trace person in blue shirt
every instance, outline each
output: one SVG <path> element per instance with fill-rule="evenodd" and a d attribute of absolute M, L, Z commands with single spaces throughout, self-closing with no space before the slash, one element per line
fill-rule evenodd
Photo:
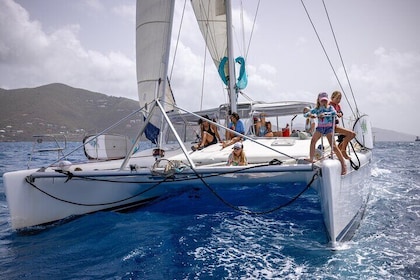
<path fill-rule="evenodd" d="M 334 107 L 328 104 L 329 101 L 327 93 L 323 92 L 318 95 L 316 107 L 310 110 L 304 114 L 305 117 L 318 118 L 318 124 L 312 138 L 310 145 L 310 152 L 309 159 L 305 159 L 310 162 L 314 162 L 315 146 L 317 141 L 323 136 L 327 136 L 327 138 L 336 155 L 340 161 L 342 166 L 342 170 L 341 174 L 344 175 L 346 174 L 346 164 L 343 156 L 340 150 L 335 144 L 335 140 L 333 143 L 333 130 L 335 124 L 334 119 L 337 115 L 337 113 L 334 108 Z"/>
<path fill-rule="evenodd" d="M 230 116 L 230 121 L 231 121 L 228 126 L 228 128 L 235 131 L 236 133 L 230 131 L 226 131 L 225 138 L 226 136 L 226 141 L 222 142 L 222 144 L 223 148 L 224 148 L 237 142 L 242 140 L 242 138 L 239 134 L 245 134 L 245 128 L 243 123 L 239 116 L 236 112 L 233 112 Z"/>

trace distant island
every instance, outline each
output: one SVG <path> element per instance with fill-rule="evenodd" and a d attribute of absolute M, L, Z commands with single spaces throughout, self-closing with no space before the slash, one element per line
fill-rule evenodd
<path fill-rule="evenodd" d="M 98 133 L 127 116 L 139 108 L 138 101 L 121 97 L 116 97 L 69 86 L 64 84 L 55 83 L 33 88 L 25 88 L 8 90 L 0 88 L 0 133 L 0 142 L 27 141 L 33 141 L 33 135 L 46 134 L 56 134 L 63 135 L 70 141 L 81 141 L 85 135 Z M 373 127 L 374 141 L 414 141 L 417 136 Z M 141 115 L 136 115 L 110 133 L 124 134 L 129 136 L 137 131 L 135 127 L 139 127 L 143 122 Z"/>
<path fill-rule="evenodd" d="M 374 141 L 378 141 L 379 142 L 383 141 L 400 142 L 411 142 L 415 141 L 416 137 L 415 135 L 407 134 L 385 129 L 382 129 L 373 127 L 372 129 L 374 137 Z"/>

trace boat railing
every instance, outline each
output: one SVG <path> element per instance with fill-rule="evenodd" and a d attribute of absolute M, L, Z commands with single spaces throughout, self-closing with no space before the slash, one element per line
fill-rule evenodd
<path fill-rule="evenodd" d="M 64 157 L 64 152 L 67 147 L 67 140 L 65 135 L 59 134 L 45 134 L 41 135 L 34 135 L 34 140 L 31 152 L 28 159 L 27 168 L 29 169 L 32 161 L 35 154 L 46 153 L 57 153 L 57 158 Z"/>

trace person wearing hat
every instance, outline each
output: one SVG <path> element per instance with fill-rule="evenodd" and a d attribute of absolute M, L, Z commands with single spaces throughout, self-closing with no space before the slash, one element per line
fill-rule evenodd
<path fill-rule="evenodd" d="M 310 110 L 303 115 L 307 118 L 318 118 L 318 124 L 312 138 L 310 145 L 310 151 L 309 158 L 306 160 L 312 163 L 314 161 L 315 147 L 317 141 L 323 136 L 326 135 L 330 145 L 333 148 L 336 155 L 340 161 L 342 166 L 342 170 L 341 174 L 344 175 L 346 174 L 346 164 L 343 156 L 340 150 L 335 144 L 335 140 L 333 143 L 333 130 L 335 124 L 334 117 L 338 116 L 333 106 L 329 105 L 329 101 L 328 94 L 324 92 L 318 94 L 316 107 Z"/>
<path fill-rule="evenodd" d="M 241 142 L 236 142 L 233 147 L 233 149 L 228 158 L 227 162 L 227 166 L 242 166 L 247 165 L 247 161 L 244 150 L 243 149 L 243 143 Z"/>

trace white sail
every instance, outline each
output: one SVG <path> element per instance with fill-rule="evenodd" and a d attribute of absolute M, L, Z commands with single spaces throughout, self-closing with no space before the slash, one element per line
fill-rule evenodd
<path fill-rule="evenodd" d="M 211 56 L 222 80 L 228 87 L 230 98 L 231 107 L 232 111 L 236 111 L 237 94 L 235 89 L 242 89 L 246 87 L 247 83 L 247 79 L 245 71 L 245 60 L 241 57 L 239 57 L 234 60 L 233 53 L 231 27 L 231 12 L 230 1 L 226 0 L 191 0 L 192 5 L 198 24 Z M 239 63 L 241 68 L 238 80 L 236 82 L 235 68 L 234 64 L 235 62 Z"/>
<path fill-rule="evenodd" d="M 219 68 L 222 59 L 228 55 L 227 50 L 227 31 L 226 12 L 225 1 L 221 0 L 212 0 L 208 1 L 200 0 L 192 0 L 191 3 L 202 34 L 216 67 Z M 227 62 L 224 66 L 228 67 Z M 228 73 L 227 68 L 224 72 Z"/>
<path fill-rule="evenodd" d="M 157 99 L 161 100 L 164 104 L 166 112 L 172 110 L 171 104 L 175 103 L 174 99 L 167 82 L 167 76 L 169 56 L 170 42 L 174 9 L 174 0 L 144 0 L 137 1 L 136 26 L 136 55 L 138 93 L 140 105 L 142 107 Z M 149 126 L 146 130 L 146 136 L 153 142 L 160 130 L 161 118 L 159 111 L 155 110 L 154 114 L 151 119 L 150 123 L 154 128 Z M 145 115 L 149 115 L 151 107 L 147 106 L 145 110 Z M 154 135 L 152 140 L 147 134 L 152 130 Z"/>

